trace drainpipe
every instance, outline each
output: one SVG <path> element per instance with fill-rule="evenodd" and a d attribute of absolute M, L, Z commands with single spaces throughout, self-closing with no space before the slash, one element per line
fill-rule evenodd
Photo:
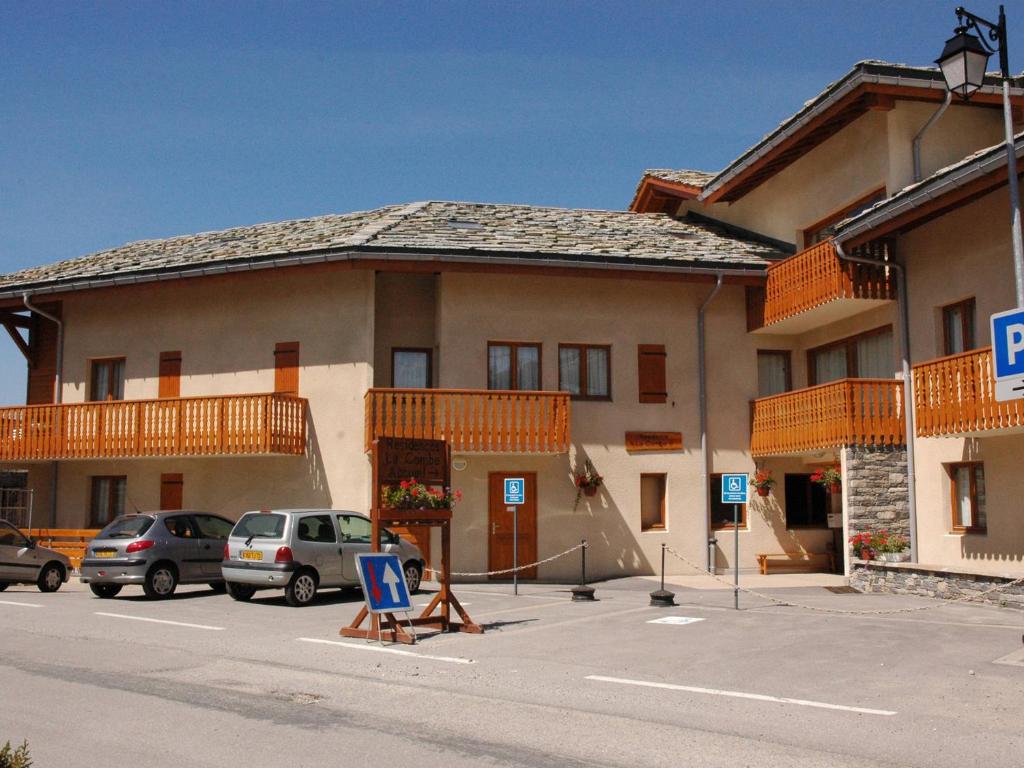
<path fill-rule="evenodd" d="M 938 108 L 915 136 L 912 142 L 913 166 L 913 180 L 915 183 L 921 181 L 922 175 L 920 153 L 921 142 L 925 134 L 942 115 L 951 103 L 952 91 L 947 90 L 944 101 Z"/>
<path fill-rule="evenodd" d="M 911 561 L 918 562 L 915 458 L 914 441 L 914 405 L 910 363 L 910 346 L 909 323 L 905 266 L 894 261 L 881 261 L 846 254 L 840 242 L 833 240 L 839 260 L 877 267 L 881 266 L 893 269 L 897 274 L 898 293 L 897 297 L 900 331 L 900 346 L 903 381 L 904 403 L 904 416 L 906 439 L 908 483 L 908 507 Z"/>
<path fill-rule="evenodd" d="M 22 296 L 24 306 L 30 311 L 56 323 L 58 330 L 55 379 L 55 403 L 59 405 L 62 401 L 62 374 L 64 343 L 64 325 L 62 320 L 55 316 L 50 314 L 31 303 L 31 294 L 26 292 Z M 57 497 L 59 462 L 55 461 L 52 463 L 51 482 L 51 504 L 49 526 L 52 528 L 56 527 L 57 517 Z"/>
<path fill-rule="evenodd" d="M 715 287 L 699 307 L 697 323 L 698 341 L 699 410 L 703 506 L 705 513 L 703 517 L 703 526 L 706 557 L 706 569 L 710 571 L 713 567 L 711 548 L 707 544 L 710 537 L 709 519 L 710 515 L 709 460 L 707 440 L 706 364 L 705 321 L 705 310 L 721 289 L 723 282 L 723 272 L 717 272 Z"/>

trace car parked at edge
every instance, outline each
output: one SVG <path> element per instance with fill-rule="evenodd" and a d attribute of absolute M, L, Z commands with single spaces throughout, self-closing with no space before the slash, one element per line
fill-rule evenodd
<path fill-rule="evenodd" d="M 223 548 L 234 523 L 221 516 L 199 511 L 167 511 L 142 513 L 120 516 L 109 524 L 90 542 L 80 568 L 81 579 L 99 598 L 113 598 L 127 585 L 141 585 L 147 597 L 157 599 L 170 598 L 179 584 L 207 583 L 217 591 L 223 591 L 224 585 L 220 567 Z"/>
<path fill-rule="evenodd" d="M 69 558 L 63 554 L 39 545 L 6 520 L 0 520 L 0 592 L 4 591 L 10 584 L 36 584 L 41 592 L 55 592 L 68 580 L 72 569 Z"/>
<path fill-rule="evenodd" d="M 236 600 L 248 601 L 257 589 L 283 588 L 289 605 L 297 607 L 310 604 L 319 589 L 329 587 L 359 587 L 359 580 L 356 568 L 356 554 L 370 551 L 372 522 L 365 515 L 351 511 L 307 510 L 264 510 L 244 514 L 236 524 L 224 548 L 222 570 L 228 593 Z M 422 580 L 425 562 L 418 547 L 386 529 L 381 530 L 381 551 L 399 554 L 409 592 L 416 593 Z"/>

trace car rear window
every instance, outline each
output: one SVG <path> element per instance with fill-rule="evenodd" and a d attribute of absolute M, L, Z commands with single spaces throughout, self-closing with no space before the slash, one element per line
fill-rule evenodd
<path fill-rule="evenodd" d="M 103 529 L 96 538 L 137 538 L 143 536 L 153 524 L 154 518 L 143 515 L 137 515 L 116 519 Z"/>
<path fill-rule="evenodd" d="M 235 526 L 231 536 L 245 538 L 261 538 L 278 539 L 282 538 L 286 519 L 284 515 L 269 513 L 251 513 L 242 517 Z"/>

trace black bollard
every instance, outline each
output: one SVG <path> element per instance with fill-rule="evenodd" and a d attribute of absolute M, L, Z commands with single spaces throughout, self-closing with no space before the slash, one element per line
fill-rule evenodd
<path fill-rule="evenodd" d="M 674 593 L 666 590 L 664 585 L 665 565 L 665 553 L 666 545 L 662 542 L 661 549 L 661 574 L 660 589 L 650 593 L 650 605 L 656 607 L 668 607 L 675 606 L 674 597 Z"/>
<path fill-rule="evenodd" d="M 595 601 L 594 588 L 586 585 L 586 553 L 587 543 L 584 538 L 581 542 L 583 546 L 581 548 L 581 579 L 580 584 L 572 588 L 572 601 Z"/>

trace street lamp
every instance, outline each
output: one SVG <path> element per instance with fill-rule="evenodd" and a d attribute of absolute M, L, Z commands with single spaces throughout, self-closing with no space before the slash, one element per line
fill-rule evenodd
<path fill-rule="evenodd" d="M 1011 229 L 1013 248 L 1017 307 L 1024 308 L 1024 244 L 1022 240 L 1017 173 L 1010 99 L 1010 77 L 1008 61 L 1006 23 L 1004 8 L 1000 5 L 998 22 L 994 24 L 959 7 L 954 10 L 958 20 L 953 37 L 949 39 L 936 63 L 940 66 L 948 90 L 959 95 L 965 102 L 983 83 L 986 65 L 990 55 L 998 50 L 1003 89 L 1004 123 L 1012 222 Z M 978 32 L 978 37 L 970 33 L 972 29 Z"/>

